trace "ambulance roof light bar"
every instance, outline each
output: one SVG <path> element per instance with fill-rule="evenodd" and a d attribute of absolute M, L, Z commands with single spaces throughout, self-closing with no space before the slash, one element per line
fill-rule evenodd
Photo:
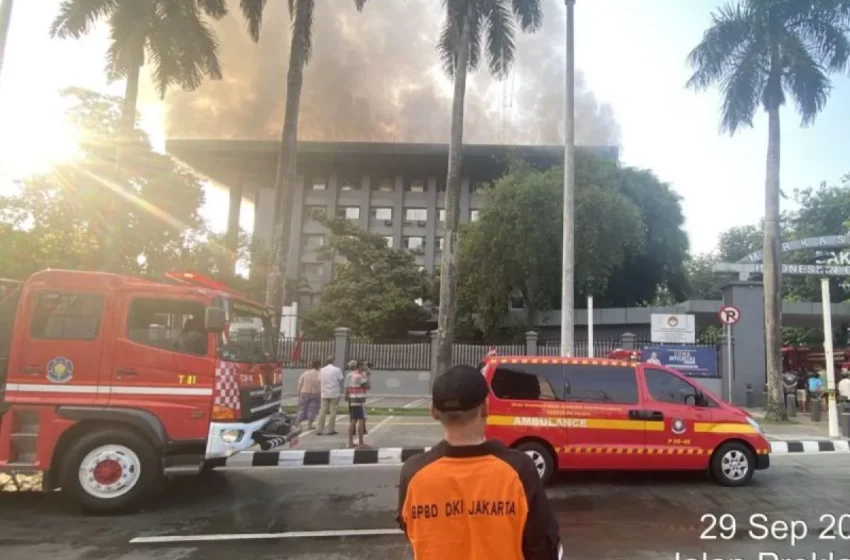
<path fill-rule="evenodd" d="M 181 283 L 200 287 L 224 292 L 242 297 L 246 295 L 232 289 L 230 286 L 205 276 L 189 272 L 166 272 L 165 276 L 174 281 Z"/>

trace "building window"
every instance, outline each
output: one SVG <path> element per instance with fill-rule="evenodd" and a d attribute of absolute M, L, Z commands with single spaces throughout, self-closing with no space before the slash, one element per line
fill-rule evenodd
<path fill-rule="evenodd" d="M 425 245 L 425 238 L 421 236 L 409 236 L 404 238 L 404 246 L 408 249 L 414 251 L 420 251 L 424 249 Z"/>
<path fill-rule="evenodd" d="M 479 210 L 475 209 L 470 211 L 470 220 L 471 222 L 475 222 L 478 220 L 479 216 Z"/>
<path fill-rule="evenodd" d="M 327 188 L 327 182 L 325 178 L 313 178 L 311 182 L 311 190 L 316 191 L 325 191 Z"/>
<path fill-rule="evenodd" d="M 442 180 L 438 182 L 438 191 L 442 193 L 444 193 L 447 191 L 447 187 L 446 182 Z"/>
<path fill-rule="evenodd" d="M 136 298 L 131 303 L 127 321 L 127 336 L 129 340 L 140 344 L 174 352 L 202 355 L 207 354 L 208 342 L 208 335 L 204 328 L 204 307 L 202 303 L 182 300 Z"/>
<path fill-rule="evenodd" d="M 392 248 L 394 243 L 394 240 L 393 236 L 383 236 L 385 241 L 386 241 L 387 247 Z"/>
<path fill-rule="evenodd" d="M 393 208 L 389 207 L 373 207 L 372 210 L 372 217 L 376 220 L 384 220 L 384 221 L 393 219 Z"/>
<path fill-rule="evenodd" d="M 412 180 L 407 183 L 407 192 L 418 193 L 424 193 L 426 190 L 425 181 L 421 180 Z"/>
<path fill-rule="evenodd" d="M 361 181 L 355 178 L 345 178 L 340 181 L 340 191 L 359 191 L 361 187 Z"/>
<path fill-rule="evenodd" d="M 325 236 L 322 234 L 308 234 L 304 236 L 304 248 L 319 248 L 325 246 Z"/>
<path fill-rule="evenodd" d="M 305 212 L 309 218 L 313 219 L 317 216 L 327 216 L 327 207 L 322 205 L 311 205 L 305 207 Z"/>
<path fill-rule="evenodd" d="M 92 293 L 48 292 L 40 292 L 32 316 L 30 330 L 30 336 L 35 339 L 90 340 L 96 339 L 99 333 L 104 302 L 103 295 Z"/>
<path fill-rule="evenodd" d="M 438 212 L 438 221 L 441 223 L 445 223 L 446 219 L 446 210 L 444 209 L 439 209 Z"/>
<path fill-rule="evenodd" d="M 442 237 L 437 237 L 436 240 L 437 251 L 442 251 L 444 247 L 444 238 Z"/>
<path fill-rule="evenodd" d="M 411 223 L 414 222 L 420 222 L 424 226 L 427 219 L 427 209 L 423 208 L 405 208 L 405 222 Z"/>
<path fill-rule="evenodd" d="M 381 179 L 374 185 L 373 190 L 380 192 L 393 192 L 395 189 L 395 181 L 392 179 Z"/>
<path fill-rule="evenodd" d="M 636 404 L 638 400 L 638 389 L 634 367 L 567 365 L 563 368 L 565 372 L 564 383 L 565 399 L 572 402 L 590 402 L 612 404 Z"/>
<path fill-rule="evenodd" d="M 319 277 L 323 276 L 323 263 L 302 263 L 302 276 L 313 277 Z"/>
<path fill-rule="evenodd" d="M 338 208 L 337 213 L 338 217 L 339 217 L 351 220 L 355 220 L 359 219 L 360 215 L 360 207 L 356 206 L 344 206 Z"/>
<path fill-rule="evenodd" d="M 508 366 L 499 366 L 494 374 L 491 385 L 494 395 L 500 399 L 528 401 L 555 401 L 563 399 L 563 366 L 557 365 L 548 365 L 517 364 Z"/>

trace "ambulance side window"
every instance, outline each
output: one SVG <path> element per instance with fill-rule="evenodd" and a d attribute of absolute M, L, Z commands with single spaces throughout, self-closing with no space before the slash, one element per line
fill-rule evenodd
<path fill-rule="evenodd" d="M 104 304 L 104 299 L 101 294 L 91 293 L 79 293 L 50 291 L 38 293 L 32 314 L 30 326 L 30 336 L 35 339 L 92 340 L 98 338 Z"/>
<path fill-rule="evenodd" d="M 675 376 L 665 371 L 652 368 L 645 368 L 644 372 L 647 384 L 650 394 L 654 400 L 661 402 L 676 404 L 695 404 L 696 400 L 693 396 L 699 391 L 694 386 Z"/>
<path fill-rule="evenodd" d="M 634 367 L 611 366 L 571 365 L 565 366 L 565 380 L 564 384 L 565 400 L 572 402 L 591 402 L 615 404 L 638 404 L 638 387 Z"/>
<path fill-rule="evenodd" d="M 491 384 L 492 390 L 497 398 L 507 400 L 540 401 L 556 401 L 563 400 L 563 378 L 562 373 L 563 367 L 559 365 L 537 364 L 512 364 L 508 365 L 500 364 L 495 371 Z"/>

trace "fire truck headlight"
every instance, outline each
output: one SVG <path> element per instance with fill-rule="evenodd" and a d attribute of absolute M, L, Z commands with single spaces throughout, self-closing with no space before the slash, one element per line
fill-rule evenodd
<path fill-rule="evenodd" d="M 229 444 L 237 442 L 241 440 L 244 434 L 245 433 L 241 430 L 225 429 L 220 432 L 220 437 L 224 442 Z"/>
<path fill-rule="evenodd" d="M 764 434 L 764 433 L 761 427 L 755 420 L 750 417 L 747 417 L 748 423 L 760 434 Z"/>

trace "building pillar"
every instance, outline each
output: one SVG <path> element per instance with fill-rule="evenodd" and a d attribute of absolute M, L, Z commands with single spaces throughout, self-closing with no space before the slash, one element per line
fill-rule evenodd
<path fill-rule="evenodd" d="M 460 214 L 459 219 L 459 223 L 465 223 L 470 221 L 470 201 L 471 197 L 470 190 L 470 182 L 468 178 L 461 178 L 461 185 L 460 204 L 459 208 Z"/>
<path fill-rule="evenodd" d="M 366 231 L 370 231 L 371 211 L 371 183 L 369 175 L 363 175 L 361 179 L 361 218 L 360 223 L 362 228 Z"/>
<path fill-rule="evenodd" d="M 350 329 L 343 327 L 335 328 L 334 335 L 334 355 L 336 366 L 344 369 L 348 359 L 348 350 L 350 333 Z"/>
<path fill-rule="evenodd" d="M 740 311 L 740 321 L 732 327 L 732 343 L 733 372 L 731 400 L 733 404 L 742 406 L 746 401 L 746 385 L 751 385 L 756 406 L 764 406 L 766 401 L 764 390 L 766 379 L 766 354 L 764 320 L 764 292 L 762 283 L 753 281 L 736 281 L 723 286 L 723 304 L 736 306 Z M 728 377 L 724 381 L 724 391 L 728 391 Z"/>
<path fill-rule="evenodd" d="M 426 182 L 427 212 L 426 247 L 424 265 L 426 270 L 430 273 L 434 272 L 436 262 L 438 262 L 438 246 L 436 241 L 439 231 L 439 225 L 437 211 L 437 191 L 438 189 L 436 177 L 429 177 Z"/>
<path fill-rule="evenodd" d="M 531 356 L 538 356 L 538 333 L 534 331 L 529 331 L 525 333 L 526 343 L 526 355 Z"/>
<path fill-rule="evenodd" d="M 405 219 L 404 212 L 404 177 L 399 175 L 395 177 L 394 184 L 394 190 L 392 196 L 394 212 L 392 231 L 393 231 L 394 247 L 404 249 L 403 242 L 403 231 L 402 227 Z"/>
<path fill-rule="evenodd" d="M 720 363 L 718 363 L 718 371 L 720 375 L 722 387 L 720 393 L 724 401 L 729 402 L 730 397 L 729 388 L 729 380 L 731 375 L 733 386 L 735 381 L 734 368 L 734 338 L 726 336 L 725 332 L 719 337 L 718 342 L 719 349 L 718 356 Z M 737 405 L 743 406 L 744 402 L 735 402 L 733 393 L 733 403 Z M 732 371 L 729 370 L 730 359 L 732 364 Z"/>
<path fill-rule="evenodd" d="M 621 335 L 621 348 L 628 350 L 634 350 L 636 345 L 636 335 L 630 332 L 626 332 Z"/>
<path fill-rule="evenodd" d="M 235 268 L 238 258 L 241 206 L 243 194 L 243 180 L 240 176 L 235 183 L 229 187 L 229 203 L 227 229 L 225 236 L 225 256 L 222 260 L 222 268 L 221 273 L 226 277 L 232 277 L 235 273 Z"/>

